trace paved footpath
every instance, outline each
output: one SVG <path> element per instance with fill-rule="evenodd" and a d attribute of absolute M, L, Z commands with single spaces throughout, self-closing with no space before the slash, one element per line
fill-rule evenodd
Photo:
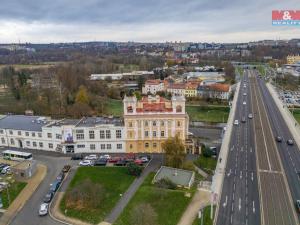
<path fill-rule="evenodd" d="M 181 218 L 178 224 L 176 225 L 192 225 L 194 221 L 198 214 L 199 210 L 210 204 L 210 196 L 211 196 L 210 192 L 203 190 L 197 190 L 197 191 L 193 197 L 192 201 L 191 201 Z"/>
<path fill-rule="evenodd" d="M 25 187 L 4 213 L 2 217 L 0 219 L 0 225 L 4 225 L 9 224 L 16 215 L 35 191 L 44 178 L 47 172 L 47 167 L 43 165 L 39 164 L 38 163 L 36 173 L 32 178 L 28 180 L 27 184 Z"/>
<path fill-rule="evenodd" d="M 117 219 L 130 200 L 134 195 L 149 173 L 154 171 L 161 165 L 161 161 L 157 158 L 154 157 L 149 163 L 147 167 L 143 170 L 143 172 L 140 177 L 134 180 L 134 181 L 128 189 L 123 195 L 115 207 L 107 217 L 104 221 L 113 224 Z"/>

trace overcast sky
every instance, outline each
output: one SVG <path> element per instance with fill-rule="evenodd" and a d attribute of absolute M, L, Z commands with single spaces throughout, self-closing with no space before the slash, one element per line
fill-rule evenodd
<path fill-rule="evenodd" d="M 0 43 L 25 42 L 41 43 L 56 42 L 95 41 L 129 41 L 152 42 L 179 41 L 212 42 L 241 42 L 266 39 L 277 39 L 300 38 L 300 26 L 290 27 L 272 26 L 271 19 L 271 10 L 284 9 L 300 10 L 299 0 L 177 0 L 38 0 L 1 0 L 0 13 Z"/>

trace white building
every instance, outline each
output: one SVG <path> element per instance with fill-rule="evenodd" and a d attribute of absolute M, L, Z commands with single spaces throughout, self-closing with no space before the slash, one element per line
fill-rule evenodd
<path fill-rule="evenodd" d="M 160 91 L 164 91 L 164 85 L 163 81 L 159 80 L 160 79 L 156 79 L 154 80 L 148 80 L 145 82 L 145 86 L 142 88 L 142 92 L 143 94 L 147 94 L 150 93 L 154 95 L 158 92 Z"/>
<path fill-rule="evenodd" d="M 16 115 L 9 115 L 0 119 L 0 146 L 22 148 L 34 149 L 50 151 L 84 153 L 104 153 L 125 152 L 125 141 L 124 128 L 122 120 L 114 118 L 91 117 L 79 119 L 65 119 L 56 121 L 43 117 Z"/>
<path fill-rule="evenodd" d="M 185 85 L 186 87 L 185 83 L 173 83 L 169 84 L 167 88 L 166 88 L 168 93 L 171 93 L 172 95 L 179 96 L 185 96 L 185 87 L 186 89 Z"/>
<path fill-rule="evenodd" d="M 90 76 L 90 80 L 105 80 L 111 78 L 113 80 L 120 80 L 124 77 L 126 77 L 130 78 L 135 79 L 140 76 L 153 75 L 154 75 L 154 72 L 152 71 L 132 71 L 134 72 L 126 73 L 121 73 L 103 74 L 91 74 Z"/>

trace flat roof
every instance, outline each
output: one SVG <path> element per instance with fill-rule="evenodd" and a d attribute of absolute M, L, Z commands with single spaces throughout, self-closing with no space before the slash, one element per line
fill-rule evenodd
<path fill-rule="evenodd" d="M 33 116 L 19 115 L 8 115 L 0 119 L 0 129 L 11 129 L 15 130 L 34 131 L 42 131 L 42 127 L 46 125 L 50 122 L 46 117 Z"/>
<path fill-rule="evenodd" d="M 162 166 L 156 174 L 154 178 L 156 182 L 164 178 L 166 178 L 170 180 L 174 183 L 181 186 L 188 187 L 190 186 L 191 179 L 193 178 L 194 174 L 194 172 L 192 171 L 180 169 L 169 167 Z"/>
<path fill-rule="evenodd" d="M 121 126 L 123 125 L 123 121 L 121 118 L 115 117 L 109 118 L 111 117 L 85 117 L 87 118 L 82 118 L 79 123 L 78 123 L 76 127 L 94 127 L 100 125 L 108 125 Z"/>

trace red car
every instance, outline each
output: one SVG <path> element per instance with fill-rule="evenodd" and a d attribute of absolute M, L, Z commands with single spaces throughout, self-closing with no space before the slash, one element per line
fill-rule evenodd
<path fill-rule="evenodd" d="M 115 163 L 119 161 L 120 159 L 120 157 L 112 157 L 111 160 L 110 158 L 108 162 L 111 163 Z"/>
<path fill-rule="evenodd" d="M 143 161 L 140 159 L 136 159 L 135 161 L 134 159 L 134 163 L 136 163 L 138 165 L 143 165 Z"/>

